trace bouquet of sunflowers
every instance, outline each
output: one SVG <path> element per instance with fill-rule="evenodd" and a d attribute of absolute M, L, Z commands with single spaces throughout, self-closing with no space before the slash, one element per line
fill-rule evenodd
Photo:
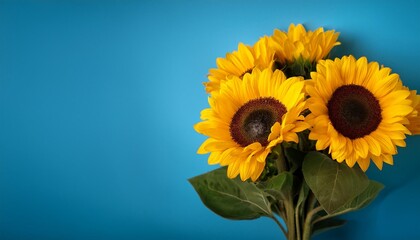
<path fill-rule="evenodd" d="M 199 154 L 209 154 L 208 164 L 220 164 L 222 167 L 189 180 L 206 206 L 221 217 L 238 220 L 253 219 L 264 216 L 274 219 L 288 240 L 308 240 L 314 233 L 330 228 L 340 226 L 346 222 L 336 216 L 365 207 L 378 195 L 384 185 L 368 178 L 365 173 L 372 161 L 381 170 L 384 163 L 392 165 L 398 147 L 406 147 L 405 136 L 420 133 L 420 95 L 404 86 L 398 75 L 391 73 L 391 69 L 369 61 L 364 57 L 357 59 L 351 55 L 329 60 L 329 53 L 333 47 L 339 45 L 337 32 L 320 28 L 315 31 L 308 31 L 301 25 L 291 24 L 287 32 L 275 30 L 272 36 L 264 36 L 251 46 L 240 43 L 237 50 L 217 60 L 217 68 L 209 70 L 208 82 L 204 83 L 210 107 L 201 112 L 201 121 L 193 127 L 196 131 L 209 137 L 198 150 Z"/>

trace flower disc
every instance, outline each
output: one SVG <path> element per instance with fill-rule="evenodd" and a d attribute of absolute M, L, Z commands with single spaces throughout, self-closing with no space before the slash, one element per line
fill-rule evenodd
<path fill-rule="evenodd" d="M 281 122 L 282 117 L 286 112 L 285 106 L 277 100 L 271 97 L 265 98 L 253 99 L 241 106 L 234 115 L 230 124 L 230 132 L 233 140 L 243 147 L 245 147 L 254 142 L 258 142 L 263 146 L 268 146 L 268 137 L 271 131 L 271 127 L 277 122 Z"/>
<path fill-rule="evenodd" d="M 382 119 L 379 102 L 372 93 L 362 86 L 352 84 L 342 86 L 336 89 L 333 94 L 327 105 L 328 110 L 328 114 L 332 124 L 336 130 L 344 136 L 353 139 L 360 138 L 370 134 L 372 132 L 377 129 Z"/>

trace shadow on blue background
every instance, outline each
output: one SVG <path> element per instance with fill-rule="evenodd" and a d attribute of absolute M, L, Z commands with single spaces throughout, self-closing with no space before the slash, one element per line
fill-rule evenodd
<path fill-rule="evenodd" d="M 239 42 L 253 44 L 260 36 L 272 34 L 274 28 L 286 29 L 290 23 L 303 23 L 309 29 L 323 27 L 339 31 L 342 44 L 333 51 L 334 57 L 352 53 L 357 57 L 365 55 L 370 60 L 389 66 L 400 75 L 406 85 L 420 90 L 418 78 L 420 28 L 417 2 L 382 3 L 358 2 L 343 4 L 320 1 L 315 2 L 281 1 L 266 2 L 222 1 L 197 2 L 193 1 L 157 1 L 146 3 L 142 1 L 65 1 L 20 2 L 2 1 L 0 5 L 0 239 L 282 239 L 281 232 L 272 220 L 234 221 L 222 219 L 204 207 L 186 179 L 215 168 L 207 165 L 207 156 L 197 155 L 196 150 L 205 137 L 193 132 L 192 125 L 199 121 L 199 111 L 208 106 L 203 86 L 209 68 L 215 67 L 215 59 L 236 48 Z M 359 212 L 346 215 L 349 223 L 342 228 L 319 235 L 314 239 L 373 239 L 418 238 L 417 217 L 420 212 L 419 201 L 419 137 L 410 137 L 406 148 L 395 158 L 395 166 L 385 166 L 382 172 L 371 168 L 368 172 L 371 178 L 383 182 L 387 187 L 372 205 Z"/>

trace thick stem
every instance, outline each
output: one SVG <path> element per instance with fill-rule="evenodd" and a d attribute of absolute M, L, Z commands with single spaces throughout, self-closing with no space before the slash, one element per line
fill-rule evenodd
<path fill-rule="evenodd" d="M 309 211 L 306 217 L 303 232 L 303 240 L 310 240 L 311 235 L 312 231 L 312 219 L 315 214 L 323 210 L 324 209 L 320 206 L 319 206 Z"/>
<path fill-rule="evenodd" d="M 286 159 L 283 152 L 283 147 L 281 145 L 277 145 L 272 151 L 277 155 L 276 164 L 279 173 L 289 170 L 287 168 L 287 166 Z"/>
<path fill-rule="evenodd" d="M 296 231 L 295 212 L 295 208 L 292 197 L 290 196 L 289 195 L 289 200 L 285 202 L 286 208 L 287 221 L 288 233 L 288 240 L 295 240 L 296 238 Z"/>
<path fill-rule="evenodd" d="M 301 218 L 299 214 L 299 208 L 297 207 L 295 207 L 295 214 L 296 228 L 297 236 L 297 240 L 301 240 L 301 228 L 300 230 L 301 224 Z"/>
<path fill-rule="evenodd" d="M 288 240 L 295 240 L 296 232 L 295 224 L 294 205 L 293 199 L 292 192 L 290 192 L 287 197 L 287 200 L 283 202 L 286 212 L 284 220 L 285 220 L 287 227 L 287 235 L 286 235 Z M 284 154 L 282 145 L 276 145 L 278 146 L 274 147 L 272 151 L 277 155 L 276 163 L 277 167 L 279 173 L 283 172 L 288 171 L 288 165 Z"/>
<path fill-rule="evenodd" d="M 317 202 L 317 200 L 313 192 L 310 189 L 309 194 L 309 195 L 306 201 L 307 201 L 306 212 L 309 213 L 313 208 L 314 210 L 315 205 Z"/>

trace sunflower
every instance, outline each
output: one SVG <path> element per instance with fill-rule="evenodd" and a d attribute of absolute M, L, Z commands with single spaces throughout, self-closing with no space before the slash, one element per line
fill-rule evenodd
<path fill-rule="evenodd" d="M 208 93 L 219 90 L 221 83 L 234 76 L 241 78 L 247 73 L 250 73 L 256 67 L 261 70 L 272 67 L 274 62 L 274 50 L 269 48 L 269 38 L 266 36 L 259 39 L 259 41 L 252 47 L 239 42 L 238 50 L 231 53 L 227 53 L 225 58 L 217 58 L 216 62 L 217 68 L 210 69 L 208 76 L 209 82 L 204 83 L 206 90 Z"/>
<path fill-rule="evenodd" d="M 305 108 L 304 80 L 300 77 L 286 78 L 283 72 L 277 70 L 273 71 L 269 68 L 262 71 L 256 67 L 252 72 L 244 75 L 242 79 L 235 76 L 230 79 L 220 86 L 220 91 L 213 93 L 209 99 L 210 108 L 204 109 L 201 113 L 202 122 L 197 123 L 194 127 L 196 131 L 209 137 L 198 150 L 198 154 L 205 154 L 210 152 L 208 163 L 228 166 L 227 174 L 230 179 L 239 176 L 244 181 L 251 178 L 253 182 L 257 180 L 264 168 L 266 158 L 272 148 L 283 141 L 298 142 L 298 137 L 296 133 L 306 129 L 310 126 L 303 121 L 305 117 L 300 114 Z"/>
<path fill-rule="evenodd" d="M 340 162 L 345 161 L 348 166 L 353 167 L 356 161 L 364 172 L 368 169 L 371 159 L 378 168 L 382 170 L 383 162 L 393 165 L 393 157 L 397 152 L 397 146 L 405 147 L 405 138 L 410 132 L 405 125 L 408 121 L 407 117 L 413 112 L 412 102 L 410 98 L 410 91 L 403 87 L 398 74 L 391 74 L 391 68 L 380 67 L 376 61 L 368 63 L 365 56 L 357 60 L 352 56 L 346 56 L 340 59 L 319 61 L 316 72 L 311 73 L 312 78 L 306 89 L 309 96 L 308 105 L 311 112 L 306 119 L 312 127 L 309 138 L 316 141 L 316 150 L 323 150 L 328 148 L 332 158 Z"/>
<path fill-rule="evenodd" d="M 414 109 L 414 110 L 408 117 L 409 125 L 408 123 L 407 127 L 411 132 L 412 134 L 416 134 L 416 135 L 420 134 L 420 95 L 417 95 L 417 91 L 416 90 L 412 90 L 411 93 L 410 98 L 412 101 L 412 105 Z"/>
<path fill-rule="evenodd" d="M 276 53 L 276 60 L 282 64 L 293 62 L 299 59 L 307 62 L 314 63 L 326 57 L 334 46 L 341 44 L 337 41 L 339 34 L 332 30 L 324 32 L 324 28 L 319 28 L 314 31 L 308 31 L 300 24 L 297 25 L 291 24 L 287 33 L 276 29 L 270 39 L 270 44 Z"/>

